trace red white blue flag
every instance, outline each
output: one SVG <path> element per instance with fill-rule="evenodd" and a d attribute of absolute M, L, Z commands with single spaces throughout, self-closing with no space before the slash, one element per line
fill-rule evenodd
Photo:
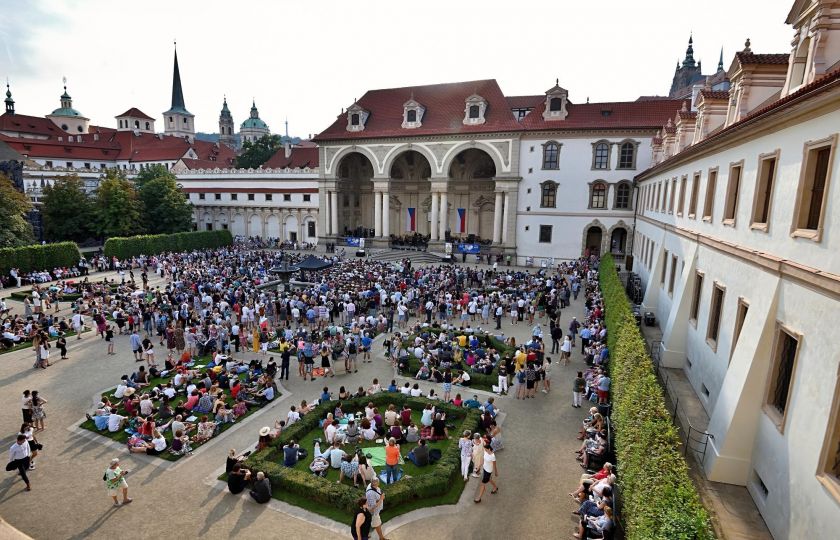
<path fill-rule="evenodd" d="M 406 223 L 406 231 L 411 232 L 416 232 L 416 208 L 407 208 L 407 214 L 408 212 Z"/>
<path fill-rule="evenodd" d="M 466 228 L 467 210 L 464 208 L 457 208 L 458 218 L 458 233 L 466 233 Z"/>

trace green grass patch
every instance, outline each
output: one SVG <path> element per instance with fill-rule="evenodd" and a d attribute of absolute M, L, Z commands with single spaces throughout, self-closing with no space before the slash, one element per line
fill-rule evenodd
<path fill-rule="evenodd" d="M 32 349 L 32 341 L 27 341 L 27 342 L 16 345 L 10 348 L 0 350 L 0 354 L 3 354 L 26 349 Z M 76 337 L 76 332 L 72 330 L 68 330 L 65 334 L 65 339 L 69 339 L 71 337 Z M 54 342 L 58 339 L 57 335 L 56 337 L 50 337 L 48 342 Z M 51 357 L 58 352 L 57 349 L 55 349 L 50 353 Z M 82 332 L 83 334 L 91 331 L 91 329 L 84 329 Z"/>

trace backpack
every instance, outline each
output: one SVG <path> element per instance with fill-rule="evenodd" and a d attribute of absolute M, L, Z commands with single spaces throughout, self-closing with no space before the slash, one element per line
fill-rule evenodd
<path fill-rule="evenodd" d="M 520 383 L 526 382 L 525 381 L 525 374 L 524 370 L 522 370 L 518 373 L 517 378 Z"/>

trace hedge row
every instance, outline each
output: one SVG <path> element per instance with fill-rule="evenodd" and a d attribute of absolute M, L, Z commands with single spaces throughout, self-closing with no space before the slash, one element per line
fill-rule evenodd
<path fill-rule="evenodd" d="M 182 252 L 200 249 L 211 249 L 233 244 L 233 238 L 229 230 L 214 230 L 212 231 L 196 231 L 171 234 L 149 235 L 142 235 L 130 237 L 114 237 L 107 240 L 104 246 L 104 254 L 109 257 L 116 256 L 119 260 L 141 255 L 154 255 L 166 252 Z"/>
<path fill-rule="evenodd" d="M 318 504 L 340 509 L 350 514 L 354 511 L 356 501 L 360 494 L 359 490 L 347 484 L 339 484 L 317 476 L 312 473 L 282 466 L 282 446 L 290 440 L 302 440 L 312 429 L 319 429 L 319 421 L 326 417 L 327 412 L 332 412 L 336 402 L 332 401 L 317 407 L 283 432 L 271 447 L 250 456 L 247 461 L 247 467 L 252 470 L 263 471 L 269 478 L 273 489 L 298 495 Z M 460 453 L 458 445 L 453 443 L 449 445 L 442 457 L 427 474 L 404 479 L 393 484 L 383 486 L 389 508 L 394 508 L 414 500 L 439 496 L 448 492 L 460 474 Z M 361 410 L 371 401 L 376 406 L 382 407 L 392 403 L 399 407 L 406 403 L 413 409 L 422 409 L 430 401 L 424 398 L 411 398 L 399 393 L 380 393 L 373 396 L 342 401 L 343 410 Z M 455 419 L 456 428 L 450 431 L 454 438 L 465 429 L 475 430 L 480 425 L 480 414 L 477 410 L 459 408 L 437 401 L 433 401 L 436 408 L 447 413 L 447 423 Z"/>
<path fill-rule="evenodd" d="M 688 467 L 680 451 L 681 441 L 666 409 L 662 390 L 656 378 L 652 363 L 611 257 L 607 255 L 600 262 L 600 284 L 605 303 L 613 391 L 613 412 L 611 418 L 615 427 L 619 486 L 622 494 L 622 514 L 628 540 L 661 538 L 702 540 L 714 538 L 708 515 L 688 474 Z"/>
<path fill-rule="evenodd" d="M 46 270 L 50 271 L 57 267 L 74 266 L 78 264 L 81 258 L 80 252 L 76 243 L 72 242 L 59 242 L 61 243 L 37 244 L 13 248 L 0 248 L 0 274 L 7 275 L 12 268 L 19 268 L 21 272 L 38 271 Z"/>

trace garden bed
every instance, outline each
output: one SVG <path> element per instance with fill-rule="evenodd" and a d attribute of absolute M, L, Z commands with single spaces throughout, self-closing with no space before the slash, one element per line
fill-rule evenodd
<path fill-rule="evenodd" d="M 81 428 L 91 431 L 116 442 L 125 444 L 130 436 L 124 429 L 113 433 L 106 430 L 98 430 L 92 420 L 87 420 L 80 424 Z M 193 450 L 213 440 L 223 432 L 235 425 L 235 423 L 223 423 L 218 426 L 217 434 L 210 439 L 201 443 L 189 443 Z M 160 377 L 150 379 L 150 386 L 137 390 L 135 395 L 141 395 L 158 384 L 165 384 L 170 381 L 172 377 Z M 173 409 L 178 405 L 186 400 L 187 396 L 180 392 L 169 402 Z M 184 455 L 174 455 L 168 450 L 157 456 L 168 461 L 176 461 Z M 257 408 L 249 407 L 248 412 L 236 420 L 240 422 L 269 404 L 269 402 Z M 168 449 L 171 445 L 173 435 L 172 430 L 167 428 L 163 434 L 167 441 Z M 101 396 L 106 397 L 113 403 L 119 401 L 114 399 L 113 394 L 116 388 L 112 388 Z M 235 403 L 228 390 L 226 402 L 231 409 Z M 203 357 L 195 361 L 200 365 L 209 363 L 209 357 Z M 116 410 L 119 415 L 128 416 L 124 407 L 120 405 Z M 270 403 L 275 403 L 279 399 L 281 394 L 277 392 L 274 398 Z M 207 413 L 208 420 L 212 420 L 215 416 L 211 413 Z M 188 433 L 191 437 L 195 435 L 195 428 Z M 244 380 L 244 374 L 239 374 L 240 380 Z M 200 418 L 204 414 L 195 414 Z"/>
<path fill-rule="evenodd" d="M 32 341 L 28 341 L 14 346 L 13 347 L 0 350 L 0 354 L 8 353 L 26 349 L 32 349 Z M 70 345 L 69 340 L 72 337 L 76 337 L 76 332 L 72 330 L 65 331 L 65 337 L 68 341 L 68 349 Z M 59 338 L 56 336 L 49 338 L 49 342 L 53 343 Z M 51 357 L 59 351 L 54 347 L 53 350 L 50 354 Z M 89 328 L 85 328 L 81 333 L 87 333 L 92 330 Z"/>
<path fill-rule="evenodd" d="M 251 455 L 246 461 L 246 466 L 253 471 L 263 471 L 269 477 L 275 498 L 343 523 L 349 522 L 352 517 L 356 499 L 364 494 L 362 488 L 353 488 L 352 479 L 345 479 L 343 483 L 337 483 L 338 472 L 330 469 L 326 478 L 314 475 L 308 468 L 313 458 L 314 438 L 323 438 L 319 422 L 335 409 L 336 400 L 320 405 L 282 433 L 269 448 Z M 419 414 L 427 403 L 433 403 L 439 410 L 446 411 L 451 439 L 427 443 L 430 447 L 440 449 L 443 457 L 434 464 L 420 469 L 408 460 L 401 467 L 406 476 L 391 485 L 381 484 L 386 497 L 382 518 L 386 520 L 418 508 L 457 503 L 465 484 L 460 476 L 460 452 L 456 441 L 465 428 L 474 431 L 479 425 L 480 415 L 477 410 L 460 408 L 423 398 L 411 398 L 398 393 L 383 392 L 373 396 L 342 401 L 342 409 L 346 412 L 362 411 L 370 401 L 383 412 L 390 403 L 401 409 L 405 403 L 412 409 L 412 418 L 419 421 Z M 283 466 L 282 446 L 293 439 L 309 452 L 308 457 L 293 468 Z M 416 444 L 403 444 L 400 451 L 403 458 Z M 363 449 L 384 444 L 368 442 L 359 444 Z M 356 447 L 347 445 L 344 450 L 351 454 Z"/>

